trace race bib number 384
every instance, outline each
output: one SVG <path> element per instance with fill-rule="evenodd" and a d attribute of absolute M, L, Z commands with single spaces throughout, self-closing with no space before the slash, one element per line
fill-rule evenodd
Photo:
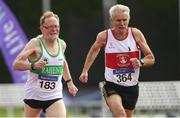
<path fill-rule="evenodd" d="M 113 70 L 113 75 L 115 79 L 116 79 L 118 83 L 123 83 L 129 81 L 133 80 L 132 79 L 132 78 L 131 74 L 134 73 L 134 69 L 132 68 L 125 68 L 121 69 Z"/>
<path fill-rule="evenodd" d="M 55 89 L 58 79 L 58 76 L 49 76 L 39 75 L 38 82 L 39 85 L 38 85 L 40 89 L 43 89 L 49 91 L 47 90 L 51 90 Z"/>

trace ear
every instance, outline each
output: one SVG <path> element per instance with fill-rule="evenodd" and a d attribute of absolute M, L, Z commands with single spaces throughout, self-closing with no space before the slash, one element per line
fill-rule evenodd
<path fill-rule="evenodd" d="M 42 25 L 39 27 L 42 32 L 42 30 L 43 26 Z"/>

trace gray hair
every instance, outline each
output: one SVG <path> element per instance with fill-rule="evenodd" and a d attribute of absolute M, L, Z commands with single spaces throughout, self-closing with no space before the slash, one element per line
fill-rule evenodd
<path fill-rule="evenodd" d="M 126 12 L 130 18 L 130 11 L 129 7 L 126 6 L 121 4 L 117 4 L 113 6 L 112 6 L 109 11 L 110 18 L 113 18 L 115 13 L 119 11 L 122 12 L 126 13 L 124 12 Z"/>
<path fill-rule="evenodd" d="M 40 19 L 40 25 L 42 25 L 44 23 L 45 19 L 51 17 L 55 17 L 59 22 L 59 18 L 58 15 L 54 13 L 51 11 L 48 11 L 44 12 Z"/>

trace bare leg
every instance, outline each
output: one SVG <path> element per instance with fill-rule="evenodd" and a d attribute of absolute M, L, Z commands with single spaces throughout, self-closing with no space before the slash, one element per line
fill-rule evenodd
<path fill-rule="evenodd" d="M 131 110 L 125 109 L 125 111 L 127 115 L 128 118 L 131 118 L 133 114 L 134 110 Z"/>
<path fill-rule="evenodd" d="M 114 117 L 119 117 L 123 118 L 124 117 L 125 118 L 126 117 L 126 113 L 124 107 L 122 105 L 122 100 L 120 96 L 116 94 L 114 94 L 110 96 L 106 98 L 105 97 L 108 107 L 109 105 L 110 110 L 112 113 Z"/>
<path fill-rule="evenodd" d="M 66 110 L 65 105 L 62 99 L 60 100 L 59 100 L 54 103 L 46 109 L 46 115 L 49 117 L 66 117 Z"/>
<path fill-rule="evenodd" d="M 26 103 L 24 107 L 25 117 L 27 118 L 31 117 L 36 118 L 34 117 L 39 117 L 41 110 L 42 109 L 38 109 L 32 108 L 28 105 Z"/>

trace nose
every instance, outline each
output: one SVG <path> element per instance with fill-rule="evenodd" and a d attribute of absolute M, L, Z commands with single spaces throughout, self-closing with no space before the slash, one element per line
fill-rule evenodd
<path fill-rule="evenodd" d="M 124 23 L 124 21 L 122 20 L 120 20 L 120 24 L 123 25 Z"/>

